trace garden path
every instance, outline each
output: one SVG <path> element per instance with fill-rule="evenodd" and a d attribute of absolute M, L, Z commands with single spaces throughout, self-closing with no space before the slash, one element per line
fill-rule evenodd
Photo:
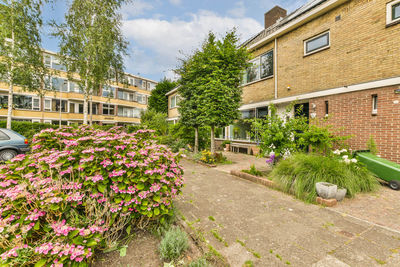
<path fill-rule="evenodd" d="M 184 160 L 186 184 L 182 194 L 176 202 L 180 213 L 194 230 L 203 234 L 209 244 L 226 257 L 230 266 L 241 267 L 245 261 L 249 260 L 253 261 L 255 266 L 327 266 L 379 266 L 383 264 L 387 266 L 400 266 L 400 232 L 393 231 L 316 205 L 306 204 L 288 195 L 236 177 L 219 170 L 205 167 L 188 160 Z"/>

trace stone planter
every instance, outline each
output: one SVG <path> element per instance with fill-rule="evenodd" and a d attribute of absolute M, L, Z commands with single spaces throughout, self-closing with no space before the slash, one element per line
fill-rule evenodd
<path fill-rule="evenodd" d="M 226 144 L 225 147 L 224 151 L 225 150 L 226 151 L 230 151 L 230 144 Z"/>
<path fill-rule="evenodd" d="M 320 183 L 316 183 L 316 189 L 318 196 L 319 196 L 324 199 L 332 199 L 336 198 L 337 190 L 337 185 L 325 182 L 318 182 Z"/>
<path fill-rule="evenodd" d="M 260 152 L 260 148 L 256 146 L 252 146 L 254 147 L 251 147 L 252 153 L 254 155 L 258 155 Z"/>
<path fill-rule="evenodd" d="M 345 198 L 347 191 L 347 189 L 343 188 L 339 188 L 341 189 L 337 189 L 336 197 L 335 197 L 337 201 L 341 201 Z"/>

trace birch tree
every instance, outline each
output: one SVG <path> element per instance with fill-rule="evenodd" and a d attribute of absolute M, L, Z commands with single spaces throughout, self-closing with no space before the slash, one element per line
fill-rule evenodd
<path fill-rule="evenodd" d="M 37 88 L 40 77 L 43 64 L 42 57 L 42 52 L 40 47 L 41 41 L 39 29 L 42 25 L 41 12 L 42 1 L 38 0 L 0 0 L 0 78 L 7 83 L 9 88 L 8 95 L 7 128 L 11 130 L 14 88 L 16 85 L 20 86 L 24 89 L 32 89 Z"/>
<path fill-rule="evenodd" d="M 65 17 L 65 22 L 60 24 L 53 22 L 51 23 L 56 31 L 52 34 L 60 39 L 60 53 L 63 63 L 66 65 L 69 76 L 73 76 L 73 73 L 78 73 L 80 77 L 78 84 L 83 89 L 84 99 L 84 115 L 83 124 L 88 124 L 88 102 L 92 99 L 93 93 L 106 84 L 112 79 L 118 82 L 123 80 L 123 71 L 124 69 L 123 58 L 126 54 L 127 44 L 121 32 L 121 21 L 122 17 L 119 11 L 123 3 L 129 2 L 129 0 L 73 0 Z"/>

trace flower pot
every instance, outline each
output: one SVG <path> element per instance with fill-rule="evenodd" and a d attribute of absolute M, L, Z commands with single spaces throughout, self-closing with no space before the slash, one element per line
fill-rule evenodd
<path fill-rule="evenodd" d="M 230 151 L 230 144 L 226 144 L 225 147 L 225 151 Z"/>
<path fill-rule="evenodd" d="M 345 198 L 347 191 L 347 189 L 343 188 L 341 188 L 337 190 L 336 197 L 335 197 L 337 201 L 341 201 Z"/>
<path fill-rule="evenodd" d="M 325 182 L 320 182 L 316 183 L 316 190 L 319 197 L 326 199 L 331 199 L 336 197 L 337 191 L 337 185 Z"/>

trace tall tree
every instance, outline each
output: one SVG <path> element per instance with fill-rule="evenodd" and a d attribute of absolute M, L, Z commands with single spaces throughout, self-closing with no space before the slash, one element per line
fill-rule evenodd
<path fill-rule="evenodd" d="M 151 95 L 148 102 L 148 108 L 157 111 L 157 112 L 166 113 L 168 112 L 168 98 L 166 94 L 177 86 L 177 83 L 170 80 L 166 78 L 165 78 L 159 82 L 156 86 L 154 90 L 152 90 Z"/>
<path fill-rule="evenodd" d="M 239 118 L 239 113 L 238 108 L 240 107 L 242 90 L 239 86 L 242 78 L 242 72 L 248 65 L 249 55 L 245 47 L 238 47 L 238 38 L 235 30 L 227 32 L 221 40 L 217 40 L 216 36 L 211 31 L 200 49 L 195 52 L 186 62 L 186 66 L 179 69 L 178 72 L 182 76 L 183 83 L 187 86 L 182 86 L 181 93 L 184 99 L 180 105 L 185 107 L 180 110 L 188 115 L 189 120 L 191 115 L 196 117 L 195 121 L 211 127 L 211 152 L 215 153 L 215 127 L 224 127 L 234 122 L 234 120 Z M 189 96 L 188 100 L 185 104 L 185 97 Z M 189 112 L 185 110 L 187 103 Z"/>
<path fill-rule="evenodd" d="M 123 73 L 124 67 L 123 60 L 123 56 L 126 55 L 127 43 L 124 38 L 121 31 L 121 15 L 119 12 L 121 6 L 130 0 L 73 0 L 65 17 L 65 23 L 57 25 L 54 21 L 52 24 L 55 28 L 54 36 L 59 37 L 60 41 L 60 52 L 63 62 L 66 66 L 70 77 L 72 77 L 74 73 L 78 73 L 80 77 L 78 84 L 83 89 L 84 97 L 84 115 L 83 124 L 88 124 L 88 102 L 96 91 L 102 86 L 108 84 L 111 79 L 117 81 L 123 81 Z"/>
<path fill-rule="evenodd" d="M 20 86 L 24 89 L 32 89 L 37 87 L 40 80 L 40 70 L 43 70 L 42 52 L 40 46 L 41 41 L 39 29 L 42 25 L 41 10 L 42 1 L 38 0 L 0 0 L 0 55 L 1 59 L 0 66 L 0 78 L 8 83 L 9 87 L 8 98 L 7 128 L 11 130 L 11 125 L 13 104 L 14 86 L 16 85 Z"/>

